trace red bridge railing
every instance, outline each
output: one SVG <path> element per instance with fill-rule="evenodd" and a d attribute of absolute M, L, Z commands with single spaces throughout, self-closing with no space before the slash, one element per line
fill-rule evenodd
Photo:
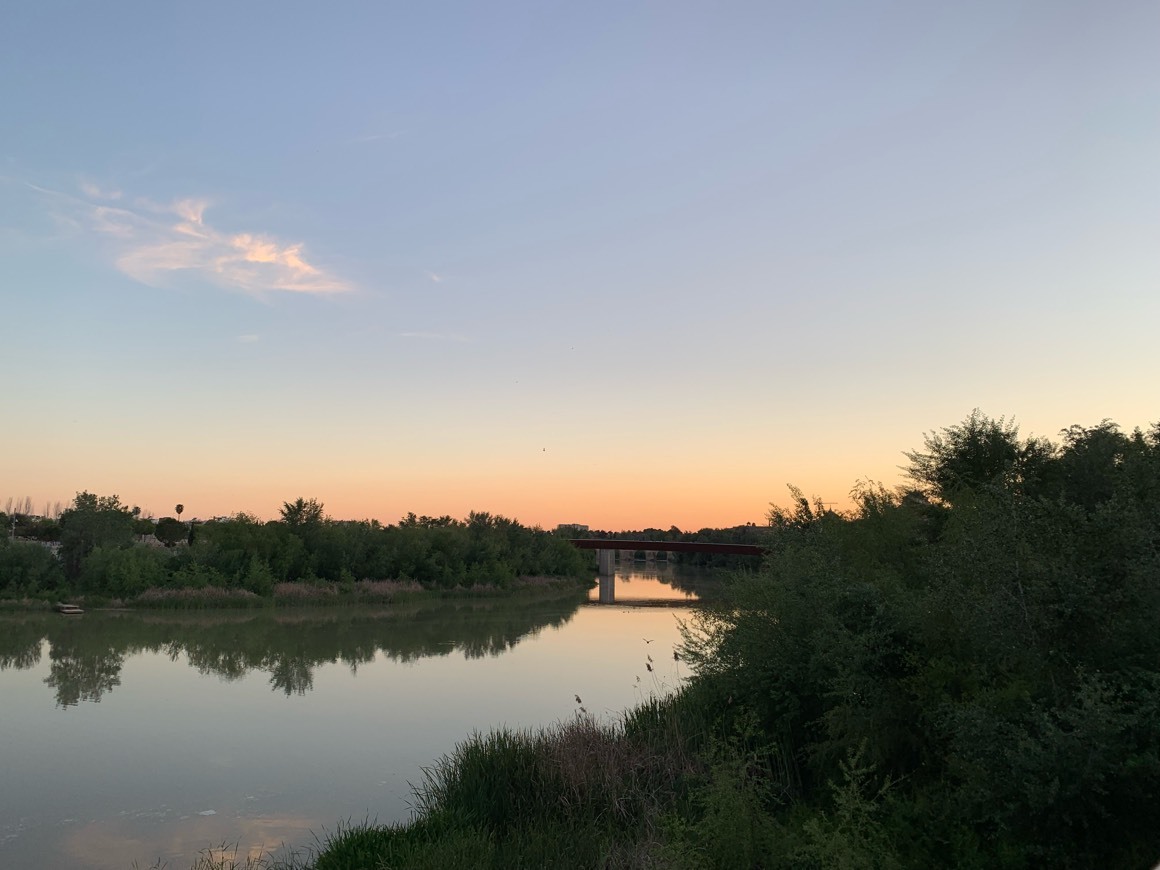
<path fill-rule="evenodd" d="M 588 539 L 570 539 L 570 543 L 580 549 L 601 550 L 613 550 L 683 552 L 761 556 L 769 549 L 758 545 L 702 542 L 684 542 L 607 539 Z"/>

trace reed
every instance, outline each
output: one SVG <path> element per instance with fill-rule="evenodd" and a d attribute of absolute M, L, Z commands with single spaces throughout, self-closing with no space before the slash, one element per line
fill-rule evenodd
<path fill-rule="evenodd" d="M 676 807 L 688 803 L 690 792 L 704 780 L 708 769 L 689 748 L 707 738 L 685 732 L 711 719 L 708 712 L 685 709 L 704 700 L 679 693 L 674 698 L 649 701 L 617 723 L 602 724 L 586 713 L 551 727 L 533 730 L 502 730 L 475 734 L 425 771 L 424 781 L 414 789 L 415 817 L 409 824 L 346 826 L 321 845 L 314 870 L 346 870 L 358 867 L 530 867 L 553 866 L 642 868 L 662 865 L 664 820 Z"/>
<path fill-rule="evenodd" d="M 206 586 L 201 588 L 185 588 L 173 589 L 155 588 L 147 590 L 127 603 L 131 607 L 166 609 L 249 608 L 266 606 L 269 602 L 253 592 L 242 589 L 227 589 L 215 586 Z M 121 602 L 117 601 L 113 606 L 120 606 Z"/>

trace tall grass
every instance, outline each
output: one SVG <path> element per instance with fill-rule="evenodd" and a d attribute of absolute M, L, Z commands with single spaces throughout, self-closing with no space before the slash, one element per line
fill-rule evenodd
<path fill-rule="evenodd" d="M 147 590 L 128 602 L 133 607 L 157 609 L 253 608 L 265 606 L 269 601 L 254 593 L 243 589 L 229 589 L 213 586 L 207 586 L 200 588 L 190 588 L 166 589 L 156 588 Z"/>
<path fill-rule="evenodd" d="M 614 723 L 604 724 L 585 713 L 551 727 L 532 730 L 503 729 L 475 734 L 429 768 L 414 791 L 414 812 L 411 822 L 382 826 L 370 822 L 346 823 L 321 837 L 309 855 L 276 861 L 269 856 L 237 859 L 216 851 L 203 856 L 192 870 L 507 870 L 511 868 L 598 868 L 634 870 L 792 866 L 827 866 L 830 828 L 818 829 L 807 839 L 777 821 L 769 808 L 787 802 L 779 796 L 785 777 L 740 711 L 734 711 L 708 687 L 695 680 L 673 695 L 647 700 Z M 833 829 L 850 838 L 840 806 Z"/>
<path fill-rule="evenodd" d="M 693 790 L 708 778 L 709 770 L 690 749 L 711 739 L 710 733 L 687 733 L 690 728 L 706 729 L 713 718 L 710 711 L 693 709 L 701 698 L 680 693 L 673 698 L 650 700 L 615 724 L 602 724 L 586 714 L 548 728 L 533 730 L 500 730 L 474 735 L 425 771 L 424 781 L 414 789 L 415 815 L 411 823 L 380 827 L 369 825 L 347 827 L 327 840 L 316 860 L 315 870 L 347 870 L 364 867 L 500 868 L 519 867 L 611 867 L 638 868 L 667 866 L 673 854 L 661 841 L 667 815 L 688 801 Z"/>
<path fill-rule="evenodd" d="M 218 853 L 203 857 L 193 870 L 433 870 L 533 868 L 681 868 L 765 866 L 777 852 L 784 858 L 801 843 L 790 838 L 776 846 L 782 831 L 766 811 L 781 779 L 757 738 L 710 687 L 694 681 L 670 696 L 650 698 L 615 722 L 603 724 L 586 713 L 552 727 L 530 730 L 503 729 L 474 735 L 424 771 L 423 781 L 414 788 L 414 812 L 411 822 L 382 826 L 367 821 L 343 824 L 320 839 L 309 857 L 278 863 L 267 857 L 230 863 Z"/>
<path fill-rule="evenodd" d="M 538 731 L 501 730 L 474 736 L 426 772 L 426 780 L 415 792 L 419 818 L 449 820 L 457 825 L 483 829 L 501 838 L 522 828 L 564 825 L 613 834 L 625 828 L 648 827 L 657 809 L 681 787 L 681 777 L 691 771 L 671 761 L 682 754 L 657 751 L 646 744 L 625 738 L 622 726 L 601 726 L 588 716 L 583 714 L 572 721 Z"/>

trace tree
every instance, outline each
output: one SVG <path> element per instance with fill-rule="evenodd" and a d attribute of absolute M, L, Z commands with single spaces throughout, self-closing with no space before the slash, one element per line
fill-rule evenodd
<path fill-rule="evenodd" d="M 1089 511 L 1111 499 L 1115 494 L 1121 477 L 1125 457 L 1132 448 L 1132 440 L 1121 432 L 1116 424 L 1106 419 L 1092 428 L 1074 425 L 1062 431 L 1064 446 L 1059 459 L 1061 493 L 1068 502 L 1081 505 Z"/>
<path fill-rule="evenodd" d="M 115 547 L 126 546 L 131 543 L 134 526 L 134 516 L 132 509 L 122 504 L 117 495 L 102 497 L 86 492 L 76 494 L 73 505 L 62 513 L 60 520 L 61 553 L 68 576 L 75 579 L 79 575 L 82 562 L 95 547 Z"/>
<path fill-rule="evenodd" d="M 166 517 L 158 520 L 154 533 L 158 540 L 170 547 L 175 545 L 182 540 L 188 540 L 189 530 L 185 524 L 174 518 Z"/>
<path fill-rule="evenodd" d="M 0 535 L 0 597 L 21 596 L 57 588 L 64 580 L 61 564 L 48 549 L 34 543 L 27 543 L 19 540 L 9 541 L 4 535 Z"/>
<path fill-rule="evenodd" d="M 30 496 L 25 496 L 24 499 L 8 497 L 4 513 L 11 517 L 15 516 L 26 517 L 32 517 L 33 503 Z"/>
<path fill-rule="evenodd" d="M 925 452 L 911 451 L 903 453 L 911 463 L 905 470 L 910 478 L 927 494 L 946 502 L 953 502 L 956 492 L 989 484 L 1006 485 L 1016 480 L 1025 448 L 1019 441 L 1017 425 L 1002 418 L 991 419 L 976 408 L 963 423 L 924 435 Z M 1028 443 L 1040 446 L 1037 440 Z"/>
<path fill-rule="evenodd" d="M 317 526 L 324 520 L 323 504 L 314 499 L 306 500 L 300 497 L 293 502 L 284 502 L 280 512 L 283 522 L 292 528 L 299 528 Z"/>

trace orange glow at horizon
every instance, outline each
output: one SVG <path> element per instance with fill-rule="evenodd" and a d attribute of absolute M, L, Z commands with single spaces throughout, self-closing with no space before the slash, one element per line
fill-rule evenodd
<path fill-rule="evenodd" d="M 496 437 L 424 443 L 417 437 L 402 439 L 389 450 L 377 449 L 358 429 L 346 440 L 328 431 L 316 439 L 301 433 L 275 442 L 232 441 L 214 427 L 174 435 L 163 449 L 157 446 L 158 432 L 134 433 L 112 428 L 78 441 L 23 432 L 12 439 L 0 499 L 31 497 L 36 513 L 56 500 L 68 505 L 78 490 L 117 496 L 157 517 L 172 515 L 176 502 L 185 505 L 184 518 L 204 518 L 245 512 L 265 520 L 277 517 L 282 503 L 298 497 L 318 499 L 334 519 L 376 519 L 388 525 L 408 514 L 463 518 L 471 511 L 485 511 L 549 529 L 566 522 L 607 530 L 679 527 L 684 531 L 765 522 L 770 504 L 789 504 L 789 484 L 839 510 L 850 507 L 849 493 L 860 480 L 874 480 L 891 487 L 904 483 L 905 450 L 921 448 L 923 433 L 959 422 L 966 414 L 934 408 L 866 422 L 863 432 L 842 427 L 840 413 L 816 420 L 816 431 L 800 424 L 791 429 L 758 419 L 726 440 L 675 428 L 650 442 L 637 431 L 596 443 L 561 429 L 546 448 L 526 437 L 509 444 Z M 1045 435 L 1058 442 L 1058 430 L 1078 420 L 1089 426 L 1106 415 L 1128 430 L 1151 425 L 1137 398 L 1133 415 L 1061 413 L 1016 419 L 1022 436 Z"/>
<path fill-rule="evenodd" d="M 789 499 L 787 483 L 840 508 L 848 503 L 847 494 L 856 478 L 835 473 L 811 475 L 803 467 L 792 477 L 771 472 L 750 475 L 743 469 L 686 470 L 680 475 L 656 468 L 634 473 L 611 465 L 607 471 L 538 475 L 532 479 L 495 473 L 388 476 L 314 473 L 276 482 L 265 476 L 226 475 L 214 476 L 170 472 L 162 484 L 159 476 L 88 475 L 79 485 L 60 482 L 46 498 L 36 495 L 47 487 L 27 487 L 37 513 L 47 501 L 70 503 L 77 490 L 119 495 L 123 503 L 137 505 L 153 517 L 172 516 L 175 503 L 183 503 L 185 519 L 249 513 L 263 520 L 276 518 L 283 502 L 299 497 L 318 499 L 334 519 L 375 519 L 390 525 L 411 511 L 418 515 L 464 517 L 471 511 L 484 511 L 550 529 L 561 523 L 577 523 L 604 530 L 680 527 L 684 531 L 764 522 L 770 503 L 785 504 Z"/>

